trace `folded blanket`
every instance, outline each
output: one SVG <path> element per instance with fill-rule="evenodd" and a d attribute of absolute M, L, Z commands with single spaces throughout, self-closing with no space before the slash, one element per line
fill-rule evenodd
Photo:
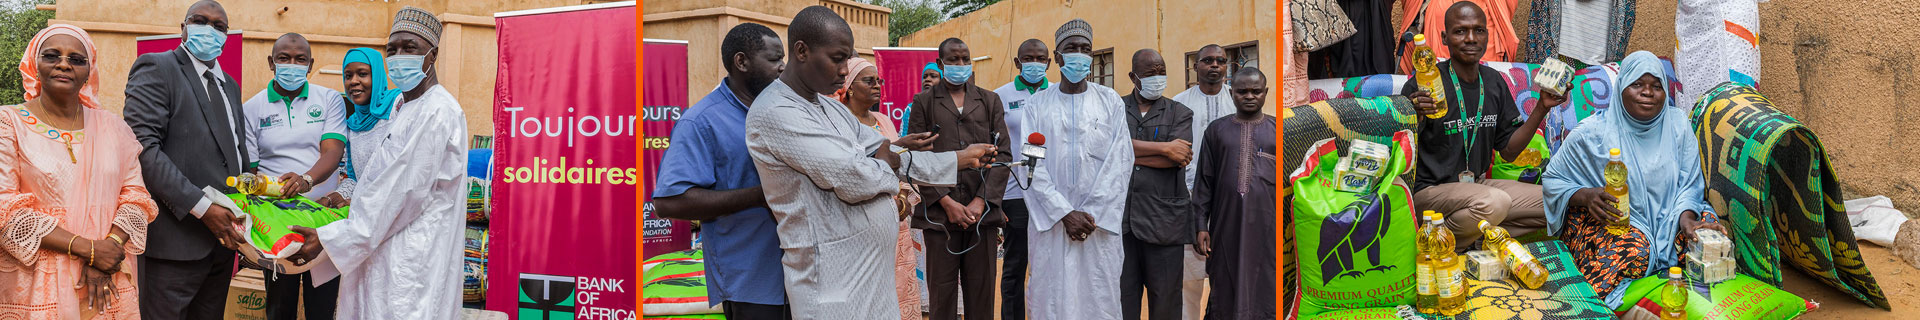
<path fill-rule="evenodd" d="M 1403 96 L 1380 96 L 1382 97 L 1332 99 L 1289 108 L 1283 111 L 1283 133 L 1285 138 L 1283 143 L 1284 172 L 1292 172 L 1299 168 L 1312 143 L 1330 138 L 1337 138 L 1336 145 L 1341 149 L 1346 149 L 1350 140 L 1362 139 L 1383 144 L 1392 145 L 1395 133 L 1402 131 L 1416 132 L 1416 114 L 1410 101 Z M 1413 173 L 1410 169 L 1407 174 L 1400 176 L 1407 181 L 1414 181 Z"/>
<path fill-rule="evenodd" d="M 1776 287 L 1782 280 L 1779 264 L 1784 252 L 1785 260 L 1828 285 L 1849 293 L 1870 306 L 1891 310 L 1890 305 L 1862 259 L 1842 203 L 1841 190 L 1828 158 L 1814 132 L 1790 116 L 1772 107 L 1771 102 L 1750 86 L 1728 82 L 1708 91 L 1693 108 L 1691 115 L 1700 144 L 1708 188 L 1707 198 L 1719 215 L 1727 220 L 1738 252 L 1739 272 Z"/>

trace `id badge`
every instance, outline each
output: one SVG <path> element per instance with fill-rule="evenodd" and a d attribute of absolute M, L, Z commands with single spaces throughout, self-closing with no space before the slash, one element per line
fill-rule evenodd
<path fill-rule="evenodd" d="M 1470 171 L 1464 171 L 1458 174 L 1458 181 L 1464 183 L 1475 183 L 1475 175 Z"/>

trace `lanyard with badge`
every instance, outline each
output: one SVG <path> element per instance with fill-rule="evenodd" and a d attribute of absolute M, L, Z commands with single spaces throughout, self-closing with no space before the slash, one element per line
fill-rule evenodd
<path fill-rule="evenodd" d="M 1468 169 L 1464 170 L 1458 174 L 1458 181 L 1464 183 L 1475 183 L 1476 175 L 1471 171 L 1472 163 L 1473 148 L 1477 139 L 1477 132 L 1481 127 L 1480 122 L 1484 116 L 1486 98 L 1486 85 L 1483 80 L 1476 91 L 1477 98 L 1475 102 L 1475 117 L 1462 119 L 1462 134 L 1466 143 L 1464 147 L 1465 165 Z M 1452 89 L 1456 104 L 1464 106 L 1464 93 L 1460 90 L 1464 83 L 1460 81 L 1455 71 L 1449 70 L 1447 74 L 1454 85 Z M 1461 111 L 1460 116 L 1465 114 Z"/>

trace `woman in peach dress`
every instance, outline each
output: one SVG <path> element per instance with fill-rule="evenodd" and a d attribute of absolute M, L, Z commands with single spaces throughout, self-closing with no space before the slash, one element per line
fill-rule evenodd
<path fill-rule="evenodd" d="M 0 120 L 0 224 L 5 236 L 0 243 L 7 253 L 0 256 L 0 293 L 0 319 L 139 319 L 134 257 L 144 251 L 147 225 L 158 212 L 144 185 L 137 159 L 141 148 L 120 116 L 101 108 L 95 94 L 98 88 L 97 55 L 88 33 L 76 26 L 56 24 L 40 31 L 28 45 L 20 64 L 26 103 L 0 108 L 5 113 Z"/>
<path fill-rule="evenodd" d="M 861 123 L 879 132 L 895 145 L 914 150 L 924 150 L 930 146 L 931 138 L 930 134 L 918 134 L 902 137 L 887 115 L 870 110 L 880 103 L 883 80 L 878 77 L 878 69 L 874 64 L 862 58 L 855 57 L 847 61 L 847 71 L 846 86 L 832 96 L 844 103 Z M 909 226 L 905 219 L 920 200 L 916 187 L 902 181 L 896 203 L 901 207 L 900 224 L 896 254 L 896 291 L 899 300 L 902 319 L 921 319 L 919 292 L 915 275 L 916 259 L 921 249 L 913 240 Z"/>

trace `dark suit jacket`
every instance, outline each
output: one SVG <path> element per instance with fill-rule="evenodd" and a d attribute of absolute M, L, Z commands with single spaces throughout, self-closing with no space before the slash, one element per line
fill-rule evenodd
<path fill-rule="evenodd" d="M 194 60 L 182 48 L 167 52 L 143 54 L 133 64 L 126 87 L 124 118 L 143 147 L 139 158 L 147 188 L 160 207 L 160 215 L 150 224 L 146 257 L 171 260 L 193 260 L 206 257 L 209 253 L 232 254 L 217 243 L 209 230 L 191 211 L 205 196 L 201 189 L 209 185 L 229 194 L 235 190 L 224 185 L 225 178 L 239 174 L 250 159 L 235 146 L 244 145 L 244 135 L 236 135 L 233 125 L 245 125 L 237 81 L 221 73 L 224 100 L 232 106 L 231 115 L 210 100 L 203 77 L 195 73 Z"/>
<path fill-rule="evenodd" d="M 1185 167 L 1159 168 L 1134 165 L 1126 201 L 1123 231 L 1135 238 L 1155 245 L 1172 245 L 1189 244 L 1197 232 L 1193 225 L 1193 209 L 1189 190 L 1185 187 Z M 1177 139 L 1192 142 L 1193 111 L 1170 97 L 1162 97 L 1143 115 L 1138 111 L 1141 100 L 1135 93 L 1122 97 L 1132 139 L 1138 141 L 1165 142 Z"/>
<path fill-rule="evenodd" d="M 955 105 L 944 82 L 915 96 L 908 121 L 909 134 L 927 131 L 936 125 L 941 127 L 931 151 L 943 152 L 960 150 L 973 143 L 993 143 L 1000 150 L 994 161 L 1004 162 L 1011 161 L 1011 152 L 1018 152 L 1008 147 L 1012 138 L 1007 131 L 1003 104 L 996 93 L 970 84 L 965 86 L 964 109 Z M 984 198 L 990 208 L 980 220 L 980 224 L 990 226 L 1003 226 L 1007 220 L 1000 207 L 1010 170 L 1002 167 L 987 169 L 984 180 L 978 170 L 960 170 L 954 187 L 921 187 L 922 204 L 916 210 L 911 225 L 916 228 L 932 230 L 947 230 L 944 226 L 947 222 L 945 210 L 937 202 L 943 197 L 949 197 L 962 204 L 970 203 L 976 198 Z"/>

